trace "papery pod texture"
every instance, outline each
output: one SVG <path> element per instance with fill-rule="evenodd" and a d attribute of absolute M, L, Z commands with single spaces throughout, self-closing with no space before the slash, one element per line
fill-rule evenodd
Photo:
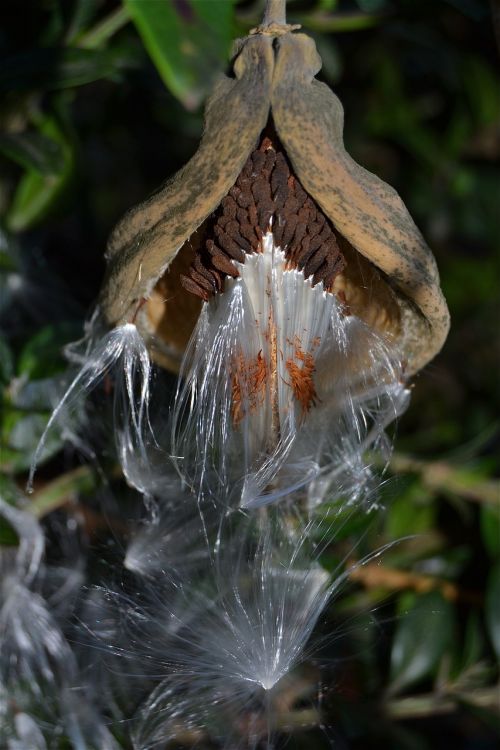
<path fill-rule="evenodd" d="M 197 231 L 230 191 L 266 125 L 271 122 L 299 181 L 330 221 L 341 239 L 351 269 L 344 282 L 348 304 L 363 319 L 388 333 L 401 348 L 408 376 L 419 370 L 442 348 L 449 326 L 449 314 L 440 287 L 436 263 L 421 234 L 396 191 L 356 163 L 345 150 L 343 139 L 343 107 L 333 91 L 314 78 L 322 66 L 312 38 L 283 26 L 261 27 L 237 45 L 233 65 L 234 77 L 222 77 L 207 104 L 204 131 L 199 149 L 187 165 L 145 202 L 129 211 L 111 234 L 107 253 L 108 269 L 99 304 L 109 325 L 136 319 L 159 362 L 176 371 L 200 308 L 200 301 L 179 286 L 179 272 L 187 270 L 197 244 Z M 155 294 L 154 286 L 163 276 L 162 294 Z M 148 303 L 137 313 L 146 298 Z"/>

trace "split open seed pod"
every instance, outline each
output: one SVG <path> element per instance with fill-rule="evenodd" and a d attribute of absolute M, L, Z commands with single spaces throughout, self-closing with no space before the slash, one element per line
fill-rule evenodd
<path fill-rule="evenodd" d="M 200 146 L 188 164 L 146 201 L 129 211 L 114 229 L 107 250 L 108 269 L 98 304 L 110 326 L 134 320 L 145 339 L 155 360 L 176 372 L 204 300 L 223 291 L 226 278 L 238 276 L 238 266 L 248 254 L 260 252 L 264 234 L 271 229 L 290 266 L 340 298 L 347 314 L 355 315 L 394 341 L 402 355 L 408 376 L 419 370 L 441 349 L 449 327 L 449 314 L 441 291 L 435 259 L 396 191 L 356 163 L 345 150 L 343 139 L 343 107 L 333 92 L 315 78 L 322 65 L 313 40 L 284 22 L 284 0 L 271 0 L 264 24 L 236 44 L 231 75 L 220 78 L 207 104 L 204 131 Z"/>

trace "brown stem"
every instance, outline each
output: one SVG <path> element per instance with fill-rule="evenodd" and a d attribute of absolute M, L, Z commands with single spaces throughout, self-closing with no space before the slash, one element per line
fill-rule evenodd
<path fill-rule="evenodd" d="M 357 581 L 367 588 L 386 588 L 393 591 L 412 589 L 420 594 L 433 590 L 438 590 L 448 601 L 455 601 L 459 600 L 473 604 L 479 604 L 482 600 L 481 595 L 473 591 L 462 590 L 455 584 L 448 581 L 430 576 L 413 573 L 383 566 L 376 563 L 369 563 L 358 567 L 354 565 L 350 575 L 351 580 Z"/>
<path fill-rule="evenodd" d="M 274 24 L 286 26 L 286 0 L 267 0 L 262 26 L 270 26 Z"/>

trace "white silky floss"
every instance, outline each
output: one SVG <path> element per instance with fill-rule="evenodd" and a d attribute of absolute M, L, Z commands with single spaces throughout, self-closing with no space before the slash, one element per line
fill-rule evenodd
<path fill-rule="evenodd" d="M 263 239 L 263 252 L 246 256 L 244 265 L 237 263 L 239 278 L 225 280 L 225 290 L 204 305 L 185 357 L 173 420 L 173 448 L 181 474 L 204 496 L 226 500 L 229 504 L 249 508 L 262 506 L 307 485 L 315 478 L 328 479 L 336 492 L 340 487 L 355 486 L 357 495 L 369 475 L 363 453 L 380 442 L 385 427 L 406 407 L 408 395 L 403 383 L 399 356 L 383 338 L 358 318 L 344 313 L 341 302 L 298 270 L 289 268 L 284 254 L 274 243 L 271 231 Z"/>
<path fill-rule="evenodd" d="M 86 683 L 79 670 L 76 658 L 65 636 L 54 605 L 54 600 L 43 595 L 42 582 L 48 580 L 53 570 L 45 567 L 43 560 L 45 544 L 43 530 L 33 515 L 10 505 L 0 498 L 0 519 L 4 518 L 19 536 L 19 546 L 0 552 L 0 659 L 0 734 L 7 750 L 45 750 L 53 745 L 45 742 L 46 737 L 67 736 L 73 750 L 85 750 L 92 745 L 103 750 L 118 750 L 118 746 L 93 703 L 94 686 Z M 74 595 L 82 582 L 76 575 L 69 590 Z"/>
<path fill-rule="evenodd" d="M 148 353 L 142 337 L 134 324 L 128 323 L 115 329 L 95 340 L 91 329 L 85 355 L 79 355 L 80 368 L 53 412 L 49 420 L 32 459 L 29 480 L 30 488 L 49 431 L 58 423 L 64 423 L 65 413 L 87 397 L 91 391 L 109 375 L 111 379 L 114 417 L 115 440 L 122 469 L 129 483 L 141 492 L 148 494 L 156 473 L 151 469 L 149 457 L 149 444 L 154 443 L 149 423 L 148 407 L 150 395 L 150 385 L 151 365 Z"/>

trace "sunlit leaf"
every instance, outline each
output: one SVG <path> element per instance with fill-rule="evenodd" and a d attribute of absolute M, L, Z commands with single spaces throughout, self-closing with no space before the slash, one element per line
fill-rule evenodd
<path fill-rule="evenodd" d="M 215 75 L 225 67 L 232 37 L 232 25 L 233 11 L 232 2 L 227 0 L 173 0 L 162 2 L 155 0 L 123 0 L 137 28 L 147 50 L 167 87 L 188 109 L 194 109 L 199 105 L 212 85 Z"/>
<path fill-rule="evenodd" d="M 434 591 L 417 597 L 413 606 L 401 617 L 395 632 L 391 652 L 390 676 L 392 693 L 398 692 L 419 681 L 435 674 L 444 654 L 451 644 L 454 626 L 452 605 L 439 593 Z"/>

